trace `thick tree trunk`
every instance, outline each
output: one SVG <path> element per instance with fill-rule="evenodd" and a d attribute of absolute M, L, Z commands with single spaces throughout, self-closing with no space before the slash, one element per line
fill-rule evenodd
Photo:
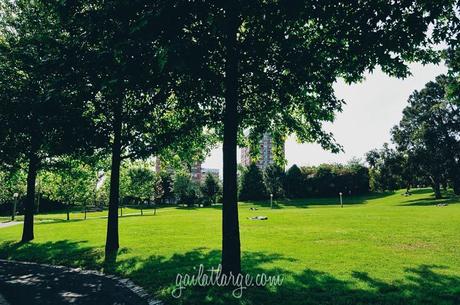
<path fill-rule="evenodd" d="M 453 190 L 455 195 L 460 195 L 460 179 L 458 178 L 457 178 L 453 180 Z"/>
<path fill-rule="evenodd" d="M 222 228 L 223 232 L 222 239 L 222 272 L 228 274 L 231 272 L 234 274 L 241 272 L 240 242 L 238 212 L 237 199 L 237 142 L 238 120 L 238 65 L 237 42 L 238 19 L 235 1 L 228 1 L 226 9 L 227 17 L 227 31 L 226 44 L 227 54 L 225 71 L 226 73 L 225 86 L 226 90 L 225 95 L 224 130 L 223 149 L 223 201 Z"/>
<path fill-rule="evenodd" d="M 25 205 L 25 210 L 23 230 L 22 237 L 22 242 L 26 242 L 30 241 L 34 239 L 34 221 L 35 199 L 35 187 L 39 160 L 35 151 L 32 151 L 29 156 L 29 162 L 27 176 L 27 191 Z"/>
<path fill-rule="evenodd" d="M 118 220 L 119 190 L 120 169 L 121 161 L 121 139 L 122 119 L 121 115 L 122 109 L 121 100 L 118 100 L 114 110 L 114 137 L 112 147 L 112 161 L 111 165 L 110 188 L 109 202 L 108 221 L 106 242 L 105 251 L 107 253 L 111 253 L 117 251 L 119 247 Z"/>

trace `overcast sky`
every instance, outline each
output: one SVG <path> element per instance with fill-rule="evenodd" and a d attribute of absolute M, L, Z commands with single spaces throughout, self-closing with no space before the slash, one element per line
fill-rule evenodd
<path fill-rule="evenodd" d="M 354 157 L 363 158 L 364 154 L 371 149 L 381 147 L 383 143 L 390 141 L 390 130 L 402 118 L 402 111 L 406 104 L 409 96 L 413 91 L 421 89 L 428 81 L 433 80 L 438 75 L 447 72 L 446 66 L 411 64 L 412 76 L 405 79 L 398 79 L 390 77 L 378 70 L 371 74 L 367 74 L 365 80 L 359 84 L 347 85 L 340 80 L 335 86 L 336 96 L 346 101 L 342 113 L 337 114 L 335 122 L 327 125 L 326 129 L 334 134 L 335 138 L 344 148 L 345 153 L 335 154 L 325 151 L 318 144 L 298 144 L 293 136 L 286 141 L 286 156 L 288 163 L 288 167 L 294 164 L 301 165 L 315 165 L 332 162 L 344 163 Z M 222 176 L 222 150 L 220 146 L 211 152 L 202 167 L 219 168 Z M 240 157 L 238 150 L 238 162 Z"/>

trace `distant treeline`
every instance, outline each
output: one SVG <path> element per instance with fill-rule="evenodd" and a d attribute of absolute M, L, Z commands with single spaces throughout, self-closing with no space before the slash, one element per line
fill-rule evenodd
<path fill-rule="evenodd" d="M 354 161 L 347 164 L 324 164 L 317 166 L 309 166 L 299 167 L 295 164 L 286 171 L 276 165 L 272 165 L 263 170 L 254 165 L 239 168 L 239 200 L 264 200 L 269 199 L 271 194 L 276 198 L 300 198 L 316 196 L 337 196 L 339 192 L 346 194 L 363 194 L 369 192 L 369 169 L 358 161 Z M 121 168 L 120 187 L 120 205 L 141 205 L 153 203 L 166 204 L 207 205 L 221 201 L 222 191 L 221 183 L 218 178 L 212 175 L 208 175 L 200 182 L 193 180 L 189 172 L 181 168 L 156 173 L 151 163 L 143 161 L 128 162 Z M 70 207 L 81 209 L 85 206 L 104 206 L 108 204 L 109 191 L 110 171 L 98 171 L 98 167 L 78 161 L 72 160 L 65 169 L 40 172 L 37 187 L 36 210 L 43 212 L 66 209 Z M 13 201 L 13 193 L 19 193 L 17 211 L 23 214 L 23 203 L 25 196 L 26 180 L 24 171 L 18 171 L 8 176 L 6 172 L 0 172 L 0 214 L 10 214 Z"/>
<path fill-rule="evenodd" d="M 120 171 L 120 205 L 137 205 L 166 204 L 209 205 L 221 199 L 221 187 L 219 178 L 211 174 L 204 176 L 201 182 L 191 178 L 190 172 L 185 165 L 156 173 L 153 162 L 138 160 L 130 162 L 125 162 Z M 78 160 L 67 158 L 60 161 L 67 166 L 40 171 L 37 179 L 35 204 L 35 211 L 46 212 L 73 209 L 83 209 L 87 207 L 96 206 L 101 209 L 109 203 L 109 194 L 110 170 L 100 165 L 91 164 Z M 17 213 L 23 214 L 26 195 L 26 173 L 24 169 L 20 168 L 15 171 L 8 172 L 0 170 L 0 215 L 7 215 L 11 214 L 15 196 L 17 193 Z"/>
<path fill-rule="evenodd" d="M 322 164 L 318 166 L 309 166 L 299 167 L 295 164 L 286 171 L 275 165 L 271 165 L 264 170 L 259 169 L 255 164 L 241 170 L 239 194 L 241 200 L 259 200 L 268 199 L 272 193 L 275 198 L 300 198 L 316 196 L 337 196 L 339 192 L 346 194 L 364 194 L 370 192 L 369 183 L 369 171 L 366 166 L 357 161 L 353 161 L 346 164 Z"/>

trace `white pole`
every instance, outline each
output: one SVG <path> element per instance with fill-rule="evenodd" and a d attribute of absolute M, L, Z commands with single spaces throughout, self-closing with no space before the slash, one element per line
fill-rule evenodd
<path fill-rule="evenodd" d="M 270 204 L 272 210 L 273 208 L 273 194 L 270 194 Z"/>
<path fill-rule="evenodd" d="M 12 221 L 16 220 L 15 219 L 17 204 L 18 197 L 19 195 L 18 193 L 14 193 L 13 196 L 13 206 Z"/>
<path fill-rule="evenodd" d="M 339 192 L 340 200 L 341 208 L 343 208 L 343 207 L 342 192 Z"/>

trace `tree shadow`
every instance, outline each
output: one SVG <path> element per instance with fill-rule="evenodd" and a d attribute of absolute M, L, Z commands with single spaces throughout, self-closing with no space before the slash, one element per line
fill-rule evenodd
<path fill-rule="evenodd" d="M 86 241 L 78 241 L 60 240 L 62 241 L 39 243 L 35 243 L 31 242 L 27 243 L 15 242 L 8 241 L 0 244 L 0 258 L 5 259 L 23 261 L 29 261 L 57 265 L 63 265 L 73 267 L 80 267 L 88 269 L 100 269 L 100 263 L 103 257 L 103 253 L 102 249 L 95 248 L 85 245 Z"/>
<path fill-rule="evenodd" d="M 384 305 L 407 304 L 420 304 L 433 305 L 444 304 L 448 305 L 460 304 L 460 276 L 445 275 L 438 271 L 447 267 L 422 265 L 417 267 L 404 270 L 404 279 L 387 282 L 370 277 L 367 273 L 352 271 L 352 280 L 343 280 L 327 273 L 310 269 L 305 269 L 301 272 L 297 273 L 281 268 L 266 266 L 282 265 L 283 261 L 295 262 L 295 259 L 272 253 L 258 252 L 243 252 L 243 271 L 255 277 L 259 274 L 266 274 L 270 276 L 282 275 L 285 279 L 280 287 L 248 287 L 244 289 L 242 299 L 235 298 L 232 294 L 234 287 L 205 287 L 195 286 L 186 288 L 179 299 L 173 298 L 172 293 L 176 287 L 177 274 L 198 275 L 198 265 L 203 264 L 207 270 L 212 267 L 217 267 L 220 261 L 220 251 L 203 249 L 197 249 L 183 254 L 176 254 L 169 258 L 158 256 L 153 256 L 140 261 L 136 258 L 119 261 L 119 267 L 122 271 L 126 266 L 139 265 L 126 275 L 168 304 L 284 304 L 288 305 L 329 304 L 343 305 L 356 304 L 375 304 Z"/>
<path fill-rule="evenodd" d="M 183 253 L 177 253 L 169 257 L 157 255 L 142 257 L 126 255 L 127 249 L 122 250 L 116 255 L 101 259 L 102 251 L 86 246 L 84 241 L 78 242 L 62 241 L 52 243 L 22 245 L 11 243 L 0 244 L 0 257 L 84 267 L 90 269 L 102 269 L 108 273 L 112 273 L 129 278 L 144 288 L 153 296 L 161 299 L 167 304 L 269 304 L 298 305 L 329 304 L 340 305 L 363 304 L 393 305 L 397 304 L 452 305 L 460 305 L 460 275 L 447 275 L 448 268 L 443 266 L 422 265 L 404 270 L 404 277 L 390 282 L 371 277 L 368 273 L 352 270 L 350 279 L 344 280 L 328 273 L 311 269 L 305 269 L 300 272 L 294 272 L 281 267 L 287 263 L 296 263 L 295 259 L 274 253 L 260 252 L 243 252 L 243 269 L 245 273 L 255 277 L 259 274 L 265 274 L 269 276 L 282 276 L 284 280 L 281 286 L 246 287 L 241 298 L 236 298 L 231 294 L 236 287 L 199 286 L 185 287 L 180 298 L 174 298 L 171 293 L 177 288 L 176 281 L 178 274 L 183 275 L 198 275 L 200 263 L 205 267 L 204 273 L 210 274 L 207 270 L 212 267 L 216 268 L 220 262 L 220 251 L 206 248 L 199 248 Z"/>
<path fill-rule="evenodd" d="M 442 193 L 443 197 L 439 199 L 436 199 L 432 191 L 426 190 L 422 190 L 425 191 L 429 191 L 422 194 L 431 193 L 432 193 L 430 197 L 426 198 L 422 198 L 409 200 L 399 206 L 432 206 L 440 204 L 442 205 L 445 204 L 456 204 L 460 203 L 460 197 L 452 193 L 454 192 L 448 191 L 443 191 Z"/>
<path fill-rule="evenodd" d="M 413 188 L 415 189 L 411 189 L 410 192 L 412 194 L 417 194 L 415 195 L 420 194 L 418 195 L 427 194 L 433 194 L 433 192 L 432 188 Z"/>
<path fill-rule="evenodd" d="M 439 204 L 443 205 L 444 204 L 449 204 L 447 205 L 453 204 L 457 204 L 460 202 L 458 198 L 452 197 L 450 198 L 440 198 L 442 199 L 428 198 L 416 199 L 408 201 L 406 203 L 399 205 L 402 206 L 434 206 Z"/>
<path fill-rule="evenodd" d="M 448 269 L 446 266 L 432 265 L 421 265 L 415 268 L 405 268 L 405 281 L 397 281 L 390 283 L 371 278 L 367 273 L 359 272 L 353 272 L 353 277 L 362 282 L 366 283 L 379 294 L 383 304 L 460 304 L 460 277 L 456 275 L 448 275 L 440 273 Z"/>
<path fill-rule="evenodd" d="M 132 304 L 141 305 L 149 303 L 120 282 L 93 272 L 81 272 L 77 269 L 57 267 L 44 264 L 33 264 L 0 260 L 0 292 L 12 305 L 22 305 L 39 304 L 43 305 L 70 304 L 78 305 L 89 304 Z M 39 244 L 23 244 L 3 243 L 1 247 L 2 251 L 16 251 L 9 255 L 17 259 L 39 261 L 43 263 L 87 267 L 93 269 L 100 265 L 97 262 L 100 256 L 97 251 L 88 247 L 82 247 L 79 242 L 62 241 L 62 242 Z"/>

